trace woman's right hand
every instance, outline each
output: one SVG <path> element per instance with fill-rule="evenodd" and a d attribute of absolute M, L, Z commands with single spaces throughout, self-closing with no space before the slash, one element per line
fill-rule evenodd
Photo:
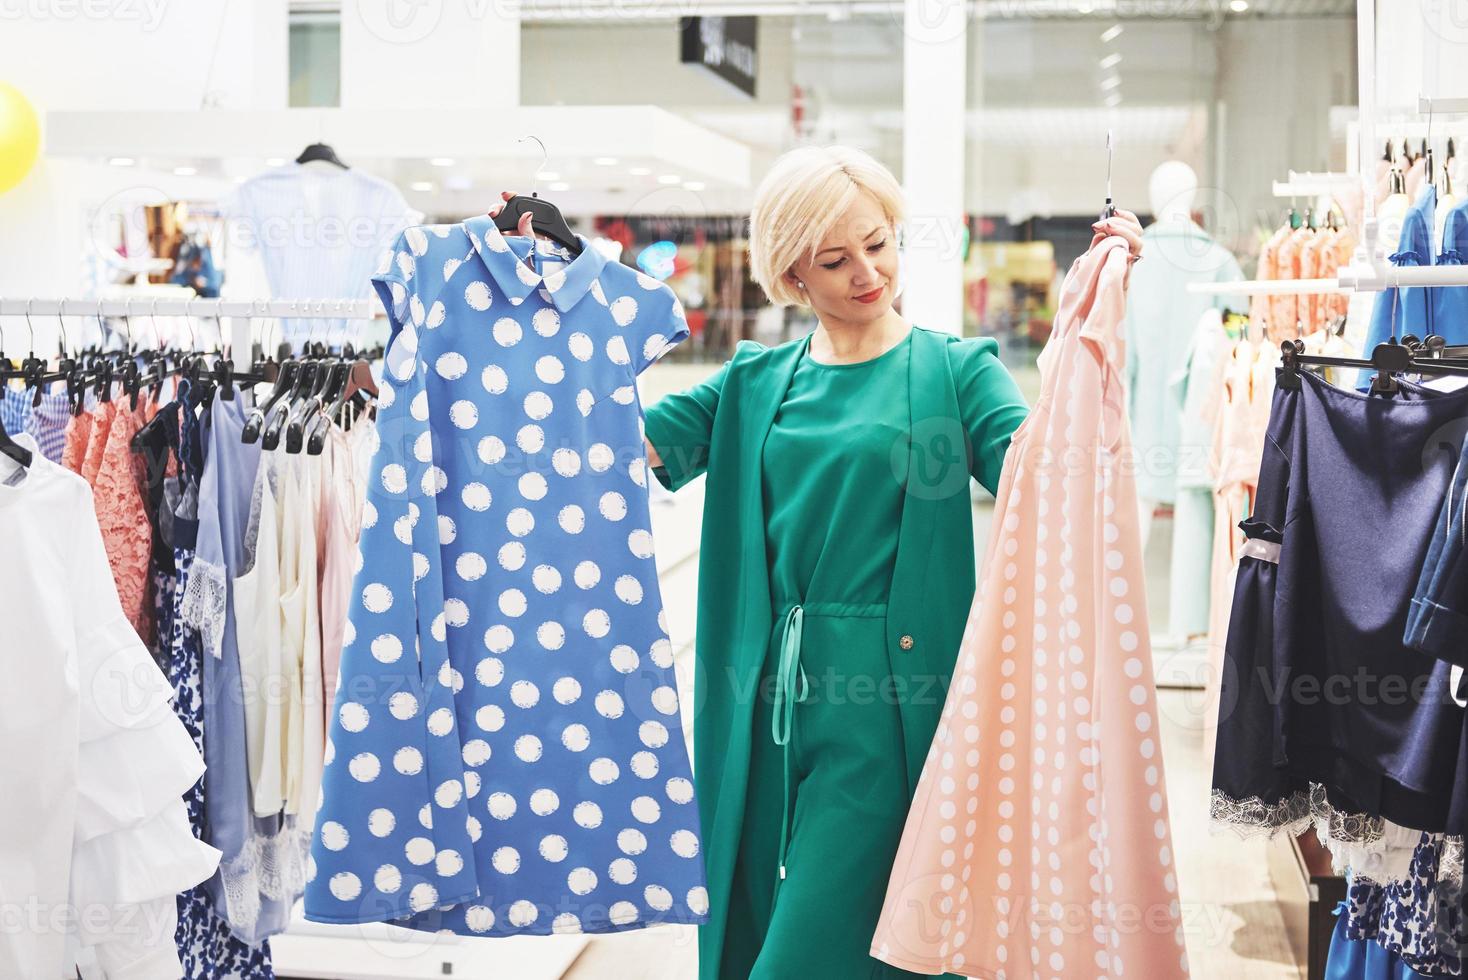
<path fill-rule="evenodd" d="M 515 234 L 525 237 L 533 237 L 532 220 L 532 214 L 528 212 L 520 217 Z M 509 191 L 502 191 L 501 196 L 502 201 L 491 208 L 487 214 L 492 217 L 497 217 L 505 205 L 515 194 Z"/>

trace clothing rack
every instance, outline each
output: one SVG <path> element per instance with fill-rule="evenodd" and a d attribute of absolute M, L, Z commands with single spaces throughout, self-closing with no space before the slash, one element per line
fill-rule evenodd
<path fill-rule="evenodd" d="M 1277 295 L 1311 293 L 1371 292 L 1400 287 L 1441 287 L 1468 286 L 1468 266 L 1392 266 L 1388 264 L 1350 265 L 1335 279 L 1283 280 L 1250 280 L 1227 282 L 1193 283 L 1187 287 L 1190 292 L 1209 294 Z"/>
<path fill-rule="evenodd" d="M 251 325 L 253 320 L 263 318 L 285 318 L 303 320 L 369 320 L 380 314 L 381 306 L 373 300 L 331 299 L 236 300 L 137 296 L 106 299 L 40 298 L 0 298 L 0 316 L 89 317 L 183 316 L 219 320 L 222 336 L 227 329 L 232 351 L 249 351 L 253 340 Z"/>

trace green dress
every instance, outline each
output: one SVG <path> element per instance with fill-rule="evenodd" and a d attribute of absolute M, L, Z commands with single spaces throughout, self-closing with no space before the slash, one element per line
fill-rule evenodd
<path fill-rule="evenodd" d="M 904 732 L 916 710 L 937 717 L 972 590 L 973 556 L 967 473 L 956 482 L 940 463 L 969 443 L 971 472 L 993 490 L 1009 435 L 1025 416 L 1024 402 L 986 340 L 959 340 L 918 328 L 874 360 L 848 365 L 824 365 L 809 358 L 809 338 L 765 352 L 743 351 L 708 382 L 654 404 L 646 413 L 647 436 L 665 462 L 653 473 L 674 489 L 708 467 L 700 577 L 700 685 L 694 696 L 697 772 L 709 866 L 723 868 L 734 850 L 728 888 L 710 887 L 712 924 L 700 928 L 701 980 L 862 980 L 918 977 L 871 958 L 869 949 L 911 799 L 913 759 L 925 755 L 932 731 Z M 903 578 L 902 532 L 913 536 L 919 514 L 938 537 L 922 550 L 936 559 L 925 574 L 923 609 L 914 606 L 912 577 Z M 738 633 L 750 621 L 770 622 L 757 679 L 742 672 Z M 731 582 L 766 582 L 771 615 L 762 613 Z M 749 738 L 724 732 L 725 718 L 739 716 L 741 701 L 750 715 Z M 758 554 L 763 567 L 756 579 L 725 566 Z M 768 362 L 735 375 L 744 358 L 782 356 L 789 366 Z M 742 816 L 734 821 L 718 804 L 739 799 Z M 729 492 L 756 496 L 733 512 Z M 925 665 L 941 666 L 942 683 L 934 687 Z M 708 633 L 721 615 L 735 628 Z M 763 540 L 749 540 L 756 513 Z M 740 828 L 732 839 L 718 830 L 726 825 Z M 942 622 L 943 639 L 929 638 Z"/>

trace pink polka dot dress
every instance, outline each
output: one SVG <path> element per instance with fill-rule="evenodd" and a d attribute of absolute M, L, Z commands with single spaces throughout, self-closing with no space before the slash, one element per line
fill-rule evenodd
<path fill-rule="evenodd" d="M 1183 978 L 1188 977 L 1159 741 L 1130 439 L 1125 408 L 1123 319 L 1128 246 L 1122 238 L 1101 239 L 1073 265 L 1064 283 L 1053 334 L 1039 358 L 1043 392 L 1026 422 L 1015 432 L 1004 467 L 978 597 L 970 613 L 943 714 L 912 803 L 870 953 L 904 970 L 992 978 Z"/>

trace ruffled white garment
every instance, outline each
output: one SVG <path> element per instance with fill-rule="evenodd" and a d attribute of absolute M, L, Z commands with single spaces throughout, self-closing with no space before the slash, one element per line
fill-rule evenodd
<path fill-rule="evenodd" d="M 14 559 L 0 564 L 0 612 L 7 624 L 0 656 L 0 782 L 8 795 L 0 815 L 0 905 L 29 910 L 30 927 L 0 935 L 0 976 L 50 978 L 73 974 L 73 964 L 84 959 L 109 980 L 156 980 L 182 973 L 174 943 L 176 894 L 210 877 L 218 863 L 219 852 L 194 838 L 181 796 L 203 773 L 203 762 L 170 706 L 171 688 L 122 612 L 86 482 L 36 453 L 27 471 L 0 457 L 0 537 L 13 547 Z"/>

